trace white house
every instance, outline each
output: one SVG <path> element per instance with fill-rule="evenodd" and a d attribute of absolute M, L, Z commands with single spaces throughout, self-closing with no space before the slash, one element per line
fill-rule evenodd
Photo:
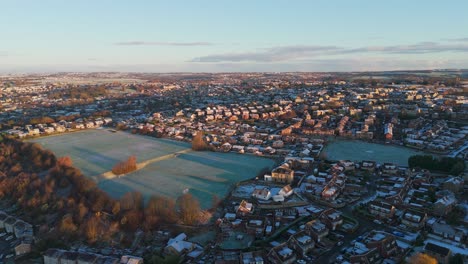
<path fill-rule="evenodd" d="M 265 201 L 270 199 L 271 197 L 271 193 L 269 189 L 268 188 L 265 188 L 261 189 L 255 189 L 252 194 L 252 196 L 260 200 L 264 200 Z"/>

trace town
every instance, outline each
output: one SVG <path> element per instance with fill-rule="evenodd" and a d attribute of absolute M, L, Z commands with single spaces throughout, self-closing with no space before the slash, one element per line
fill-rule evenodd
<path fill-rule="evenodd" d="M 274 165 L 238 179 L 212 210 L 211 219 L 202 223 L 162 225 L 152 232 L 143 244 L 136 234 L 131 248 L 98 243 L 90 245 L 83 241 L 65 247 L 43 246 L 38 226 L 20 219 L 23 214 L 17 207 L 0 208 L 0 260 L 30 263 L 231 263 L 414 263 L 418 258 L 431 257 L 442 263 L 466 263 L 468 256 L 468 191 L 468 135 L 468 71 L 425 71 L 346 73 L 220 73 L 216 74 L 82 73 L 68 73 L 0 76 L 0 130 L 3 136 L 26 142 L 37 139 L 100 130 L 174 141 L 192 144 L 199 134 L 203 152 L 229 153 L 272 160 Z M 172 158 L 184 155 L 179 150 Z M 101 214 L 111 214 L 103 209 Z"/>

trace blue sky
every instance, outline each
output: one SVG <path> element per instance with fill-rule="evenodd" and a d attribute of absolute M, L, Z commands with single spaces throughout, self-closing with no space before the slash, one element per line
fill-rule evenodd
<path fill-rule="evenodd" d="M 202 71 L 348 71 L 447 68 L 468 68 L 468 1 L 398 1 L 350 1 L 344 0 L 310 1 L 253 1 L 158 1 L 82 0 L 78 1 L 42 0 L 0 0 L 0 72 L 60 71 L 145 71 L 149 72 Z"/>

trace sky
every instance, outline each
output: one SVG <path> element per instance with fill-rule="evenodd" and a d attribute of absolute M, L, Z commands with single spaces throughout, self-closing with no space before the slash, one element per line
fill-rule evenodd
<path fill-rule="evenodd" d="M 247 71 L 266 72 L 293 71 L 363 71 L 468 68 L 468 0 L 435 1 L 431 0 L 392 1 L 342 0 L 288 0 L 213 1 L 101 0 L 0 0 L 0 72 L 13 73 L 23 72 L 92 71 L 167 72 L 243 72 Z"/>

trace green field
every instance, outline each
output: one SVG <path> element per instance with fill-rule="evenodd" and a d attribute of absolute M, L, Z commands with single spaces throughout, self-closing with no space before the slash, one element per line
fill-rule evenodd
<path fill-rule="evenodd" d="M 422 152 L 404 147 L 371 143 L 357 140 L 333 140 L 326 146 L 324 150 L 329 160 L 348 160 L 355 161 L 370 160 L 382 163 L 389 162 L 404 166 L 408 166 L 408 158 L 413 155 L 421 154 Z"/>
<path fill-rule="evenodd" d="M 260 170 L 265 167 L 270 167 L 275 163 L 271 160 L 253 156 L 230 153 L 196 152 L 189 150 L 190 146 L 188 143 L 129 134 L 125 132 L 119 132 L 113 133 L 104 129 L 98 129 L 34 139 L 30 141 L 39 143 L 45 148 L 52 150 L 58 156 L 71 156 L 75 166 L 81 169 L 85 175 L 98 179 L 98 186 L 111 195 L 117 198 L 129 191 L 140 191 L 146 198 L 154 194 L 176 198 L 186 189 L 201 201 L 202 207 L 206 208 L 210 206 L 213 195 L 221 197 L 226 195 L 230 186 L 239 181 L 255 177 Z M 117 162 L 125 159 L 131 155 L 136 155 L 138 163 L 184 150 L 188 152 L 172 156 L 150 164 L 139 170 L 119 178 L 105 179 L 94 177 L 110 170 Z"/>

